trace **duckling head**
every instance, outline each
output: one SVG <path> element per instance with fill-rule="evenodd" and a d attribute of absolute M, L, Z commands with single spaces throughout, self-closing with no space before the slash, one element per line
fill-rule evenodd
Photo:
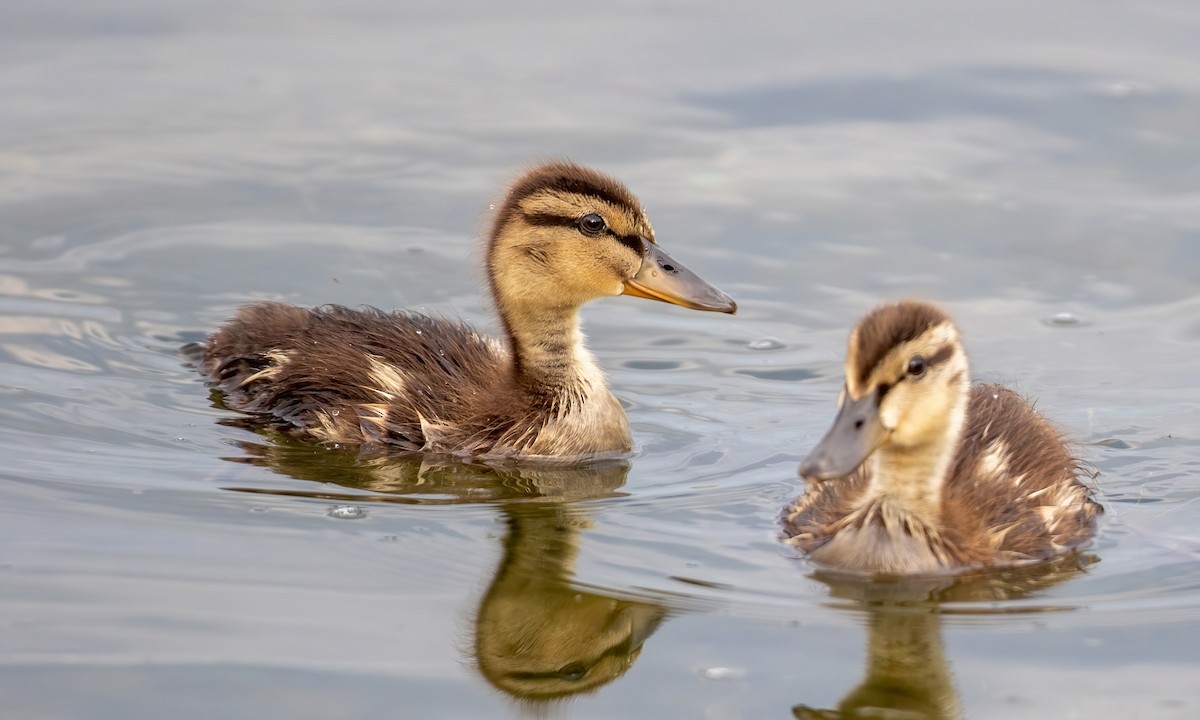
<path fill-rule="evenodd" d="M 811 481 L 829 480 L 853 473 L 876 450 L 893 456 L 926 455 L 944 466 L 946 445 L 957 441 L 964 420 L 969 393 L 968 362 L 955 325 L 948 315 L 933 305 L 915 301 L 902 301 L 877 307 L 858 322 L 850 336 L 845 364 L 845 385 L 839 399 L 839 412 L 830 430 L 800 465 L 800 475 Z"/>
<path fill-rule="evenodd" d="M 667 255 L 656 243 L 654 232 L 639 201 L 623 184 L 594 170 L 566 162 L 553 162 L 531 169 L 513 183 L 492 224 L 487 257 L 488 270 L 494 296 L 503 314 L 539 314 L 546 310 L 571 310 L 595 298 L 625 294 L 657 300 L 699 310 L 735 313 L 736 305 L 731 298 Z"/>

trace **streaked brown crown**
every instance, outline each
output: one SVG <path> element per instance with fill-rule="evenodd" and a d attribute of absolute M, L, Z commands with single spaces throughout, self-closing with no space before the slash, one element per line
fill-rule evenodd
<path fill-rule="evenodd" d="M 861 319 L 851 336 L 848 357 L 853 359 L 853 372 L 858 386 L 865 386 L 873 370 L 898 345 L 915 340 L 930 329 L 942 323 L 950 322 L 950 317 L 944 312 L 931 304 L 910 300 L 903 300 L 894 303 L 879 305 Z"/>
<path fill-rule="evenodd" d="M 589 168 L 565 161 L 555 161 L 532 168 L 513 182 L 507 195 L 496 213 L 490 236 L 493 242 L 501 228 L 520 212 L 522 201 L 538 193 L 551 192 L 588 196 L 624 209 L 633 217 L 642 216 L 642 205 L 635 195 L 620 181 Z"/>

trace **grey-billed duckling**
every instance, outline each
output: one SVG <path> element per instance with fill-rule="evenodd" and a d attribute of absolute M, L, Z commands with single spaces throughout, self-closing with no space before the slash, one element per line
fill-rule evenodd
<path fill-rule="evenodd" d="M 311 309 L 270 302 L 248 305 L 196 349 L 201 368 L 224 394 L 224 404 L 302 437 L 337 444 L 375 443 L 403 451 L 429 451 L 488 457 L 535 456 L 574 458 L 623 454 L 632 448 L 626 416 L 585 344 L 577 310 L 590 299 L 624 294 L 659 300 L 694 309 L 735 313 L 733 300 L 668 256 L 658 245 L 640 201 L 619 181 L 579 165 L 557 162 L 539 166 L 518 177 L 496 211 L 486 245 L 486 272 L 504 333 L 502 342 L 481 335 L 466 324 L 419 314 L 328 306 Z"/>
<path fill-rule="evenodd" d="M 782 521 L 787 539 L 821 565 L 853 572 L 900 575 L 945 573 L 980 567 L 1014 565 L 1043 560 L 1075 550 L 1090 538 L 1102 509 L 1079 478 L 1081 467 L 1057 430 L 1016 392 L 995 383 L 970 387 L 967 358 L 955 324 L 945 312 L 925 302 L 905 301 L 879 306 L 862 318 L 850 335 L 839 411 L 830 430 L 799 466 L 809 488 L 785 511 Z"/>

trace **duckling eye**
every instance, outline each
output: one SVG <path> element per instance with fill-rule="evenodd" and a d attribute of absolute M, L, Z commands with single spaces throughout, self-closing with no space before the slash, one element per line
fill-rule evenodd
<path fill-rule="evenodd" d="M 590 213 L 579 219 L 579 228 L 585 233 L 589 235 L 598 235 L 607 229 L 606 223 L 602 216 L 596 213 Z"/>
<path fill-rule="evenodd" d="M 911 358 L 907 367 L 907 375 L 914 377 L 919 377 L 926 371 L 926 362 L 923 357 L 918 355 Z"/>
<path fill-rule="evenodd" d="M 587 668 L 583 665 L 578 663 L 574 663 L 564 667 L 559 670 L 559 675 L 566 680 L 575 681 L 582 679 L 587 673 Z"/>

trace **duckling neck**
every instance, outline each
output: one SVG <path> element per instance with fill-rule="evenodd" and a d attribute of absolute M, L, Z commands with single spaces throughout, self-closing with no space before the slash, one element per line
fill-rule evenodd
<path fill-rule="evenodd" d="M 871 479 L 867 495 L 872 498 L 886 499 L 901 511 L 916 516 L 930 525 L 936 525 L 941 518 L 943 488 L 961 436 L 963 419 L 960 413 L 952 413 L 952 423 L 937 438 L 920 445 L 903 447 L 885 446 L 872 457 Z"/>
<path fill-rule="evenodd" d="M 561 585 L 573 575 L 575 559 L 578 553 L 578 538 L 580 531 L 588 526 L 587 517 L 568 506 L 530 504 L 525 509 L 518 505 L 506 509 L 509 533 L 504 545 L 504 559 L 496 577 L 515 577 L 524 587 L 531 583 Z"/>
<path fill-rule="evenodd" d="M 571 393 L 585 395 L 592 389 L 594 379 L 601 376 L 594 359 L 585 347 L 577 307 L 506 308 L 504 321 L 513 357 L 515 375 L 539 393 L 550 394 Z"/>

